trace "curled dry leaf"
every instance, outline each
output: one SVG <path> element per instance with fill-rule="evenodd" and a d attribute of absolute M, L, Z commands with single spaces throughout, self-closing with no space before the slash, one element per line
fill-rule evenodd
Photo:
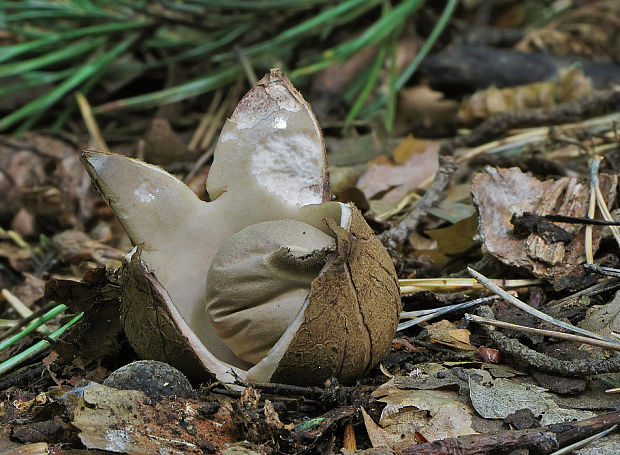
<path fill-rule="evenodd" d="M 349 384 L 374 366 L 389 348 L 396 328 L 400 306 L 399 289 L 392 260 L 355 207 L 331 202 L 321 130 L 309 106 L 279 70 L 273 70 L 244 97 L 222 130 L 206 185 L 212 202 L 201 202 L 188 187 L 158 167 L 120 156 L 87 151 L 82 159 L 96 185 L 109 203 L 137 248 L 124 268 L 122 289 L 123 321 L 129 341 L 141 356 L 170 363 L 197 381 L 213 376 L 225 383 L 238 379 L 257 382 L 274 381 L 301 384 L 318 384 L 333 376 Z"/>

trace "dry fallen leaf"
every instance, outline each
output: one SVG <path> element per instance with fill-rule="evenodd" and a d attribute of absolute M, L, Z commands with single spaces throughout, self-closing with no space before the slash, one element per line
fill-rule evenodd
<path fill-rule="evenodd" d="M 439 146 L 438 142 L 419 139 L 409 136 L 397 147 L 394 153 L 394 161 L 390 161 L 387 157 L 383 156 L 369 162 L 367 170 L 359 179 L 357 185 L 364 193 L 367 199 L 378 199 L 381 203 L 381 211 L 386 211 L 392 209 L 411 192 L 429 183 L 438 168 L 438 156 Z M 374 202 L 370 200 L 372 209 Z"/>
<path fill-rule="evenodd" d="M 431 342 L 438 343 L 458 349 L 464 350 L 475 351 L 477 348 L 470 344 L 469 339 L 470 332 L 465 329 L 457 329 L 453 323 L 447 320 L 442 320 L 428 325 L 426 328 L 429 333 Z"/>
<path fill-rule="evenodd" d="M 592 88 L 591 82 L 577 66 L 567 70 L 563 70 L 551 81 L 538 82 L 512 87 L 500 88 L 492 87 L 476 93 L 464 101 L 458 113 L 458 117 L 461 122 L 468 123 L 479 121 L 500 113 L 517 111 L 529 108 L 548 107 L 560 103 L 573 101 L 591 92 Z"/>
<path fill-rule="evenodd" d="M 399 93 L 398 112 L 396 116 L 395 132 L 402 132 L 410 131 L 414 128 L 423 128 L 427 129 L 436 128 L 445 128 L 445 125 L 456 119 L 455 115 L 458 109 L 458 102 L 450 99 L 445 99 L 443 93 L 436 91 L 425 85 L 420 85 L 412 87 L 400 89 Z"/>
<path fill-rule="evenodd" d="M 139 454 L 166 453 L 170 454 L 203 453 L 202 448 L 208 445 L 218 450 L 223 450 L 227 444 L 234 442 L 234 431 L 231 425 L 212 421 L 201 416 L 198 411 L 200 405 L 198 401 L 179 399 L 166 399 L 153 407 L 144 393 L 130 390 L 119 390 L 96 384 L 88 387 L 84 390 L 84 404 L 76 408 L 72 424 L 81 431 L 79 435 L 81 441 L 89 449 L 100 449 L 132 455 Z"/>
<path fill-rule="evenodd" d="M 384 447 L 393 447 L 393 441 L 389 433 L 376 424 L 372 419 L 362 407 L 361 410 L 365 426 L 366 429 L 373 448 Z"/>
<path fill-rule="evenodd" d="M 386 403 L 379 424 L 388 433 L 394 447 L 417 443 L 416 433 L 431 441 L 468 434 L 473 434 L 471 410 L 467 405 L 459 401 L 457 392 L 441 390 L 402 390 L 395 388 L 387 389 L 388 395 L 378 400 Z"/>
<path fill-rule="evenodd" d="M 548 243 L 538 234 L 533 233 L 523 239 L 515 237 L 511 220 L 513 214 L 527 212 L 540 215 L 555 214 L 579 217 L 587 216 L 589 196 L 589 185 L 574 178 L 565 177 L 555 180 L 541 181 L 517 168 L 503 169 L 487 168 L 485 173 L 480 173 L 475 176 L 472 183 L 473 200 L 479 211 L 479 233 L 487 252 L 507 265 L 521 267 L 531 271 L 535 276 L 552 280 L 557 290 L 574 285 L 577 278 L 585 273 L 581 266 L 585 261 L 583 225 L 559 223 L 556 224 L 575 236 L 567 243 L 556 242 Z M 609 207 L 613 205 L 618 181 L 618 177 L 602 173 L 599 177 L 601 190 Z M 597 251 L 601 238 L 602 228 L 594 226 L 593 231 L 593 251 Z"/>
<path fill-rule="evenodd" d="M 163 166 L 184 161 L 189 161 L 196 158 L 196 154 L 189 151 L 187 146 L 175 132 L 172 128 L 168 120 L 164 118 L 156 118 L 152 120 L 151 127 L 144 139 L 144 154 L 143 159 L 149 162 Z"/>
<path fill-rule="evenodd" d="M 540 425 L 546 425 L 568 421 L 585 419 L 592 417 L 594 413 L 577 409 L 561 408 L 554 400 L 554 395 L 542 387 L 532 384 L 518 382 L 514 380 L 501 378 L 494 380 L 488 387 L 478 383 L 470 377 L 469 382 L 471 403 L 482 417 L 489 419 L 504 419 L 518 411 L 524 409 L 530 410 L 535 417 L 541 417 Z"/>

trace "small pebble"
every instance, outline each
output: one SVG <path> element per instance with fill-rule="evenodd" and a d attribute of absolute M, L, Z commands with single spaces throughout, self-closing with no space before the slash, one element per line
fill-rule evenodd
<path fill-rule="evenodd" d="M 112 373 L 109 377 L 104 380 L 103 384 L 110 387 L 125 390 L 138 390 L 155 399 L 167 396 L 176 396 L 184 398 L 189 398 L 193 396 L 193 389 L 188 379 L 180 371 L 165 363 L 156 361 L 146 360 L 141 360 L 133 362 L 118 369 Z"/>

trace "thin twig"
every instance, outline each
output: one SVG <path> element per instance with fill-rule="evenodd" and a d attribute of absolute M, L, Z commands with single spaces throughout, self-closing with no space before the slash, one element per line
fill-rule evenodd
<path fill-rule="evenodd" d="M 545 372 L 567 376 L 581 376 L 608 373 L 616 373 L 620 372 L 620 354 L 607 359 L 595 359 L 561 360 L 536 351 L 527 347 L 517 340 L 508 337 L 491 326 L 482 325 L 481 328 L 484 334 L 491 339 L 495 346 L 504 353 L 513 357 L 516 361 Z M 477 311 L 478 315 L 491 319 L 495 316 L 489 306 L 480 306 Z"/>
<path fill-rule="evenodd" d="M 595 264 L 584 264 L 584 267 L 597 273 L 601 275 L 613 277 L 620 278 L 620 269 L 615 269 L 615 268 L 599 266 Z"/>
<path fill-rule="evenodd" d="M 564 322 L 554 318 L 528 305 L 502 289 L 490 280 L 478 272 L 469 267 L 468 268 L 469 273 L 488 289 L 493 292 L 499 295 L 505 300 L 520 309 L 540 319 L 565 329 L 569 331 L 600 340 L 620 344 L 618 341 L 604 337 L 600 335 Z"/>
<path fill-rule="evenodd" d="M 588 218 L 594 218 L 596 207 L 596 189 L 599 185 L 598 172 L 600 164 L 600 160 L 595 157 L 590 162 L 590 195 L 588 209 Z M 585 236 L 585 244 L 584 246 L 585 250 L 586 262 L 591 265 L 594 261 L 593 252 L 593 225 L 586 225 L 584 230 Z"/>
<path fill-rule="evenodd" d="M 594 219 L 583 217 L 576 217 L 572 216 L 560 215 L 549 214 L 541 217 L 550 221 L 571 224 L 583 224 L 585 225 L 590 224 L 600 226 L 620 226 L 620 221 L 610 220 L 604 220 Z"/>
<path fill-rule="evenodd" d="M 606 106 L 613 106 L 620 101 L 620 84 L 610 89 L 593 92 L 575 101 L 550 107 L 526 109 L 519 111 L 502 113 L 488 119 L 479 125 L 466 137 L 462 138 L 463 146 L 470 147 L 486 142 L 490 138 L 496 137 L 508 130 L 518 127 L 558 124 L 573 121 L 600 110 Z"/>
<path fill-rule="evenodd" d="M 452 176 L 458 167 L 453 158 L 448 155 L 440 155 L 439 160 L 439 167 L 433 181 L 428 189 L 421 199 L 417 202 L 412 211 L 393 227 L 381 235 L 383 241 L 394 246 L 404 243 L 411 232 L 415 231 L 418 225 L 427 214 L 428 210 L 444 199 L 446 189 Z"/>
<path fill-rule="evenodd" d="M 574 443 L 554 452 L 548 455 L 563 455 L 574 452 L 573 451 L 586 446 L 591 443 L 605 436 L 618 428 L 618 424 L 616 424 L 611 427 L 594 435 Z"/>
<path fill-rule="evenodd" d="M 598 295 L 602 293 L 614 290 L 620 287 L 620 279 L 614 278 L 609 278 L 593 285 L 589 287 L 577 292 L 569 296 L 550 302 L 550 304 L 556 306 L 568 302 L 572 301 L 582 296 L 586 296 L 589 297 Z"/>
<path fill-rule="evenodd" d="M 468 321 L 490 325 L 497 327 L 510 329 L 518 331 L 557 338 L 595 346 L 616 351 L 620 351 L 620 344 L 616 343 L 611 343 L 599 340 L 595 340 L 591 338 L 578 335 L 569 334 L 561 332 L 549 330 L 538 329 L 487 318 L 467 313 L 464 317 Z"/>

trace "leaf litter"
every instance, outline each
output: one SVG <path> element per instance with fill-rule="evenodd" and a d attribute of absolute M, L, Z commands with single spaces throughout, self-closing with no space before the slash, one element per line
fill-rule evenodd
<path fill-rule="evenodd" d="M 84 127 L 57 136 L 31 132 L 16 138 L 0 138 L 0 287 L 0 344 L 17 324 L 29 324 L 17 312 L 13 296 L 34 314 L 52 303 L 67 305 L 66 315 L 41 327 L 53 331 L 83 310 L 84 318 L 40 355 L 0 373 L 0 453 L 49 453 L 79 453 L 87 448 L 104 453 L 465 453 L 551 452 L 619 424 L 617 391 L 620 380 L 618 353 L 581 341 L 563 341 L 557 336 L 566 331 L 498 299 L 398 331 L 391 351 L 376 368 L 351 387 L 329 381 L 321 387 L 239 383 L 233 390 L 215 382 L 197 385 L 191 397 L 152 397 L 135 390 L 121 390 L 101 385 L 111 373 L 137 359 L 121 329 L 117 270 L 131 245 L 109 209 L 92 188 L 77 156 L 90 140 Z M 584 218 L 605 219 L 605 207 L 618 221 L 618 87 L 602 87 L 588 65 L 584 71 L 569 69 L 556 79 L 499 83 L 491 73 L 479 93 L 429 80 L 415 79 L 400 92 L 393 137 L 379 124 L 368 121 L 351 134 L 332 126 L 345 117 L 332 94 L 322 111 L 336 197 L 356 202 L 390 251 L 401 279 L 454 278 L 467 276 L 466 265 L 494 279 L 538 278 L 543 281 L 514 290 L 522 301 L 555 318 L 612 340 L 618 338 L 620 281 L 585 265 L 618 269 L 618 248 L 610 226 L 588 225 Z M 196 178 L 196 192 L 205 199 L 204 180 L 210 168 L 208 150 L 202 159 L 189 145 L 193 127 L 173 116 L 150 119 L 139 134 L 126 134 L 118 123 L 109 122 L 103 132 L 113 151 L 142 157 L 180 175 Z M 618 62 L 605 34 L 586 34 L 598 12 L 613 9 L 613 2 L 598 1 L 573 11 L 524 36 L 516 47 Z M 446 286 L 403 296 L 404 311 L 431 310 L 490 294 L 477 288 L 450 289 Z M 376 54 L 374 50 L 361 54 L 340 80 L 325 70 L 311 84 L 317 93 L 330 80 L 329 93 L 339 92 Z M 516 328 L 494 328 L 465 320 L 466 311 L 504 322 L 551 331 L 551 335 L 526 333 Z M 48 335 L 36 330 L 0 352 L 0 365 Z M 618 430 L 574 453 L 616 453 Z M 603 157 L 597 178 L 600 198 L 594 203 L 589 160 L 592 156 Z M 520 7 L 514 4 L 495 20 L 506 25 Z M 453 155 L 456 169 L 448 170 L 439 157 Z M 532 227 L 521 232 L 524 214 L 533 215 Z M 404 238 L 388 234 L 398 225 L 406 227 Z M 539 437 L 546 430 L 555 434 L 553 441 Z M 449 176 L 444 186 L 437 184 L 441 173 Z M 458 14 L 474 14 L 471 4 Z M 618 27 L 613 21 L 603 21 L 606 28 Z M 401 47 L 411 50 L 410 35 Z M 415 223 L 406 220 L 417 209 Z M 567 95 L 566 86 L 580 88 Z M 556 222 L 547 215 L 567 217 Z M 604 361 L 605 373 L 596 371 Z"/>

